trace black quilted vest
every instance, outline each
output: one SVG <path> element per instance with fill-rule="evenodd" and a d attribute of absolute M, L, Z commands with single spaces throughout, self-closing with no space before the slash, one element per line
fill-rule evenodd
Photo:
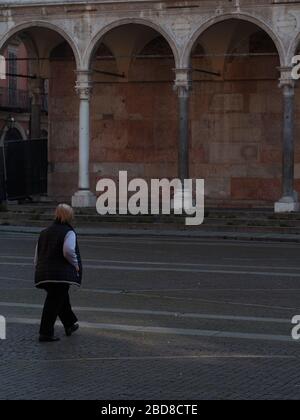
<path fill-rule="evenodd" d="M 35 284 L 37 288 L 42 288 L 46 285 L 57 283 L 67 284 L 80 286 L 82 279 L 82 265 L 78 243 L 76 243 L 76 252 L 80 269 L 78 274 L 76 270 L 65 258 L 63 254 L 63 247 L 65 238 L 69 231 L 74 231 L 72 227 L 68 224 L 63 224 L 56 221 L 47 229 L 41 233 L 38 243 L 38 260 L 35 273 Z"/>

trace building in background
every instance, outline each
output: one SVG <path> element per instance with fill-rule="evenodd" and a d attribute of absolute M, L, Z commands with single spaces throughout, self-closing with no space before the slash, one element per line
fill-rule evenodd
<path fill-rule="evenodd" d="M 2 54 L 6 59 L 6 69 L 7 73 L 6 80 L 0 80 L 0 113 L 1 145 L 5 141 L 18 140 L 22 139 L 24 140 L 28 138 L 29 131 L 30 111 L 30 103 L 27 77 L 28 73 L 27 51 L 24 45 L 16 39 L 11 41 Z M 26 77 L 18 78 L 22 73 Z M 18 59 L 24 58 L 24 61 L 18 61 Z"/>
<path fill-rule="evenodd" d="M 18 37 L 14 37 L 8 44 L 2 53 L 6 61 L 6 76 L 5 80 L 0 80 L 0 160 L 3 166 L 2 175 L 1 198 L 16 199 L 23 199 L 30 198 L 37 188 L 33 188 L 34 182 L 30 183 L 32 193 L 28 191 L 28 184 L 23 180 L 27 177 L 25 172 L 32 178 L 33 172 L 31 169 L 35 164 L 34 160 L 38 154 L 33 154 L 35 147 L 32 147 L 28 140 L 47 139 L 48 121 L 48 114 L 47 91 L 48 81 L 43 81 L 43 90 L 40 96 L 38 108 L 35 99 L 35 89 L 36 75 L 31 73 L 32 61 L 25 43 Z M 31 155 L 30 160 L 27 159 L 27 148 Z M 47 165 L 45 158 L 43 164 Z M 44 193 L 48 189 L 44 187 Z"/>
<path fill-rule="evenodd" d="M 82 3 L 75 0 L 63 4 L 51 1 L 24 0 L 20 2 L 5 0 L 0 11 L 0 48 L 7 51 L 21 39 L 26 49 L 21 55 L 28 58 L 27 72 L 36 78 L 21 82 L 8 78 L 6 89 L 29 89 L 31 122 L 20 123 L 25 132 L 40 134 L 42 97 L 45 93 L 45 80 L 49 80 L 48 152 L 49 156 L 48 193 L 52 199 L 72 201 L 76 207 L 94 206 L 96 181 L 102 177 L 117 177 L 119 170 L 128 170 L 131 177 L 155 178 L 192 177 L 206 179 L 206 204 L 223 207 L 275 207 L 277 212 L 299 210 L 297 193 L 300 193 L 300 157 L 299 134 L 300 95 L 291 76 L 292 57 L 298 52 L 300 39 L 300 5 L 292 1 L 279 2 L 268 0 L 252 2 L 246 1 L 204 0 L 147 2 L 141 1 L 108 2 L 97 0 Z M 13 74 L 16 69 L 14 60 L 10 65 Z"/>
<path fill-rule="evenodd" d="M 27 139 L 31 138 L 31 106 L 32 102 L 31 85 L 31 80 L 34 80 L 34 75 L 31 75 L 29 71 L 30 61 L 25 44 L 16 36 L 2 52 L 6 60 L 6 80 L 0 80 L 0 118 L 2 130 L 1 143 L 5 139 L 9 141 L 14 140 Z M 48 81 L 44 81 L 45 86 L 42 101 L 41 113 L 47 117 L 48 108 L 47 97 L 47 91 Z M 42 114 L 41 126 L 41 134 L 47 137 L 48 121 Z"/>

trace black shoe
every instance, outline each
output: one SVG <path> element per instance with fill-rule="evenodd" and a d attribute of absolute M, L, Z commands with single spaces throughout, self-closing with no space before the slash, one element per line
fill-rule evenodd
<path fill-rule="evenodd" d="M 59 338 L 54 336 L 50 336 L 40 335 L 39 340 L 40 343 L 51 343 L 60 341 L 60 339 Z"/>
<path fill-rule="evenodd" d="M 73 333 L 75 333 L 77 330 L 78 332 L 79 326 L 78 324 L 75 324 L 70 327 L 65 329 L 66 335 L 67 337 L 71 337 Z"/>

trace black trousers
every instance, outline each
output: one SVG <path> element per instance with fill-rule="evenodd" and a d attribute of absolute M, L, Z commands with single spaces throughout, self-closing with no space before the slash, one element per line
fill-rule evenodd
<path fill-rule="evenodd" d="M 69 294 L 69 290 L 70 286 L 65 284 L 54 284 L 43 286 L 47 293 L 47 296 L 45 302 L 41 321 L 40 332 L 41 335 L 50 336 L 54 336 L 54 329 L 55 323 L 58 317 L 59 317 L 62 323 L 65 328 L 69 328 L 75 324 L 78 320 L 72 310 Z"/>

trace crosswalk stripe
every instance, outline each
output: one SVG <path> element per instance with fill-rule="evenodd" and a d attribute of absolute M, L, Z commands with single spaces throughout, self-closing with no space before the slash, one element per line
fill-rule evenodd
<path fill-rule="evenodd" d="M 297 344 L 290 336 L 277 335 L 265 334 L 247 333 L 223 331 L 174 328 L 157 327 L 113 324 L 99 323 L 81 322 L 80 324 L 81 328 L 99 330 L 139 333 L 158 334 L 180 336 L 207 337 L 205 338 L 219 338 L 240 339 L 260 341 L 285 342 Z M 7 322 L 12 324 L 33 325 L 39 325 L 40 321 L 39 319 L 25 318 L 7 318 Z"/>

